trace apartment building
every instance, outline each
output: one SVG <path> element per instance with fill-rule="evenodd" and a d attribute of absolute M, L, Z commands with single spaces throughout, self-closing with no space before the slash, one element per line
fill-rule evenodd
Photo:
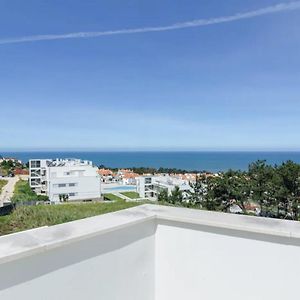
<path fill-rule="evenodd" d="M 57 159 L 53 160 L 49 159 L 32 159 L 29 164 L 30 168 L 30 187 L 38 194 L 47 195 L 51 202 L 59 202 L 65 200 L 71 201 L 78 200 L 96 199 L 101 197 L 100 177 L 97 172 L 98 168 L 93 166 L 92 162 L 78 159 Z"/>
<path fill-rule="evenodd" d="M 159 193 L 164 190 L 170 195 L 177 185 L 183 193 L 192 190 L 188 182 L 184 180 L 169 176 L 170 175 L 159 175 L 157 176 L 141 176 L 136 178 L 136 182 L 137 190 L 141 198 L 149 198 L 156 199 Z"/>

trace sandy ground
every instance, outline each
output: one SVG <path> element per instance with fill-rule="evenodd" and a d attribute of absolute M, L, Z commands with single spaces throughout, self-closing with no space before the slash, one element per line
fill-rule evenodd
<path fill-rule="evenodd" d="M 11 197 L 13 196 L 14 188 L 16 183 L 20 178 L 23 179 L 27 179 L 25 177 L 23 178 L 23 176 L 21 177 L 17 176 L 15 177 L 11 177 L 1 178 L 8 181 L 8 183 L 3 187 L 2 192 L 0 195 L 0 207 L 2 207 L 4 202 L 9 202 Z"/>

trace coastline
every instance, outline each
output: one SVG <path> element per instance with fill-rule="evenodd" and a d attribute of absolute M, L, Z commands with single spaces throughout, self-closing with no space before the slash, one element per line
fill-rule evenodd
<path fill-rule="evenodd" d="M 16 157 L 26 163 L 30 158 L 78 158 L 90 160 L 96 165 L 103 165 L 109 168 L 129 168 L 134 167 L 173 168 L 189 170 L 194 170 L 215 172 L 224 171 L 229 169 L 240 170 L 246 170 L 250 163 L 257 160 L 265 160 L 271 164 L 279 164 L 285 161 L 290 160 L 300 164 L 300 151 L 210 151 L 10 151 L 12 152 L 2 151 L 0 155 Z"/>

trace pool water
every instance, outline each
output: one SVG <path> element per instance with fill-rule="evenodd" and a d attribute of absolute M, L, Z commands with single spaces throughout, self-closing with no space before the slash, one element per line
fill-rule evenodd
<path fill-rule="evenodd" d="M 115 186 L 117 187 L 112 187 L 104 188 L 104 191 L 136 191 L 136 186 Z"/>

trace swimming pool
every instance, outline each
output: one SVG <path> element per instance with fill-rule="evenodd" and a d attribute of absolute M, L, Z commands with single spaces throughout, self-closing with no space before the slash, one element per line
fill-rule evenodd
<path fill-rule="evenodd" d="M 117 192 L 115 191 L 136 191 L 136 186 L 134 185 L 132 186 L 121 186 L 109 187 L 102 189 L 106 192 L 111 191 Z"/>

